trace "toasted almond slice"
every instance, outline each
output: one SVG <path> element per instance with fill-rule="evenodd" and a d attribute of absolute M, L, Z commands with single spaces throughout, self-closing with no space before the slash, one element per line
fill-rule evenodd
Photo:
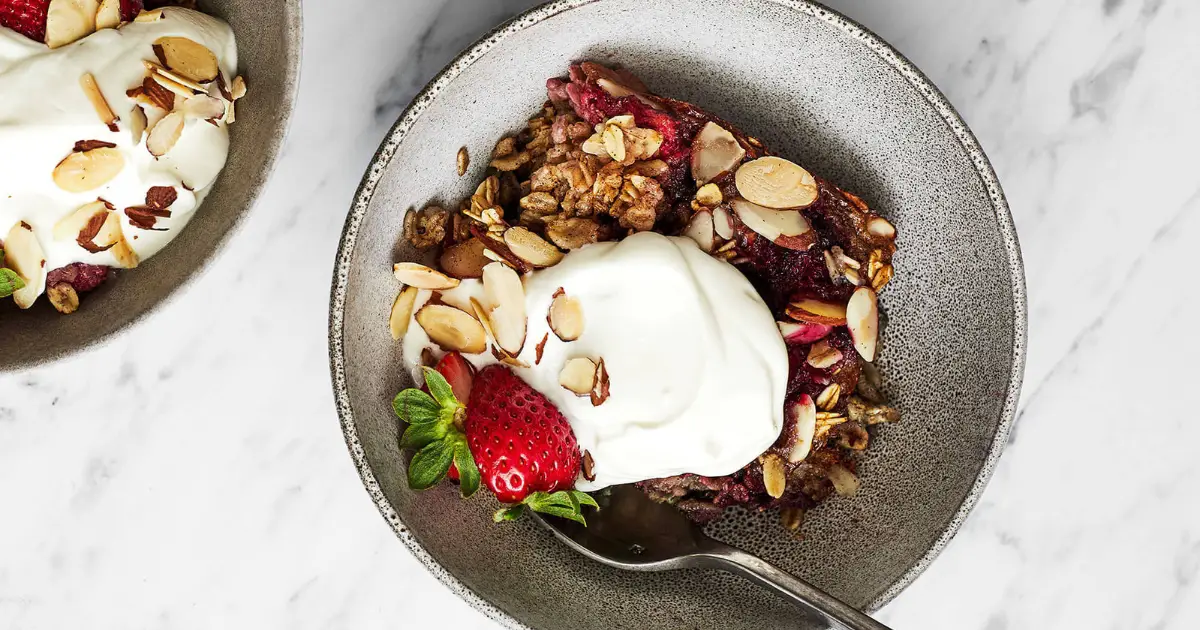
<path fill-rule="evenodd" d="M 487 350 L 486 334 L 480 322 L 469 314 L 453 307 L 442 304 L 429 304 L 422 307 L 416 314 L 415 319 L 432 341 L 445 351 L 456 351 L 468 354 L 480 354 Z"/>
<path fill-rule="evenodd" d="M 876 217 L 867 222 L 867 231 L 871 234 L 883 238 L 894 239 L 896 235 L 895 227 L 889 222 L 881 217 Z"/>
<path fill-rule="evenodd" d="M 830 367 L 842 360 L 843 356 L 841 352 L 829 345 L 827 341 L 822 340 L 814 344 L 810 349 L 807 359 L 807 363 L 814 368 L 819 369 L 825 369 Z"/>
<path fill-rule="evenodd" d="M 818 193 L 816 181 L 809 172 L 793 162 L 775 156 L 769 156 L 754 160 L 742 165 L 735 174 L 735 183 L 741 196 L 758 205 L 775 209 L 790 209 L 807 207 L 817 199 Z"/>
<path fill-rule="evenodd" d="M 231 87 L 231 95 L 233 96 L 233 100 L 239 100 L 247 94 L 247 85 L 243 76 L 239 75 L 234 78 Z"/>
<path fill-rule="evenodd" d="M 787 308 L 787 314 L 794 319 L 808 323 L 838 326 L 846 324 L 846 308 L 842 305 L 806 298 L 790 304 Z"/>
<path fill-rule="evenodd" d="M 798 463 L 804 460 L 811 451 L 816 428 L 816 406 L 810 395 L 802 394 L 799 400 L 792 407 L 791 411 L 796 427 L 793 445 L 788 455 L 788 461 L 792 463 Z"/>
<path fill-rule="evenodd" d="M 54 180 L 60 189 L 73 193 L 85 192 L 99 188 L 115 178 L 124 168 L 125 160 L 120 150 L 106 147 L 79 152 L 73 152 L 57 164 L 52 174 Z"/>
<path fill-rule="evenodd" d="M 150 153 L 156 157 L 160 157 L 167 154 L 175 145 L 181 136 L 185 123 L 185 118 L 182 113 L 174 111 L 168 114 L 153 127 L 147 137 L 146 146 Z"/>
<path fill-rule="evenodd" d="M 123 240 L 120 218 L 116 212 L 107 211 L 103 219 L 95 233 L 91 234 L 90 243 L 85 243 L 84 232 L 81 232 L 77 241 L 88 250 L 94 253 L 107 250 L 113 248 Z"/>
<path fill-rule="evenodd" d="M 519 355 L 524 346 L 527 330 L 524 289 L 520 276 L 510 267 L 502 263 L 491 263 L 484 268 L 482 278 L 484 290 L 484 303 L 497 346 L 512 357 Z"/>
<path fill-rule="evenodd" d="M 536 234 L 523 227 L 512 227 L 505 231 L 503 237 L 505 243 L 513 254 L 535 267 L 541 268 L 553 266 L 562 260 L 564 254 L 556 247 Z"/>
<path fill-rule="evenodd" d="M 798 210 L 777 210 L 765 207 L 746 200 L 738 199 L 731 204 L 741 223 L 778 246 L 796 250 L 806 250 L 816 242 L 816 236 L 809 223 Z"/>
<path fill-rule="evenodd" d="M 43 289 L 46 277 L 45 256 L 42 248 L 30 225 L 22 221 L 12 227 L 4 239 L 4 266 L 15 272 L 25 282 L 25 286 L 12 294 L 12 298 L 19 308 L 26 309 L 31 307 Z"/>
<path fill-rule="evenodd" d="M 197 94 L 205 94 L 209 91 L 205 86 L 171 71 L 165 67 L 157 63 L 147 60 L 143 60 L 143 64 L 151 74 L 157 74 L 169 79 L 173 82 L 186 88 Z M 155 47 L 155 53 L 161 52 L 161 47 Z"/>
<path fill-rule="evenodd" d="M 535 365 L 540 364 L 543 357 L 545 347 L 549 339 L 549 333 L 545 333 L 543 338 L 535 347 Z"/>
<path fill-rule="evenodd" d="M 164 18 L 164 9 L 160 9 L 162 8 L 149 11 L 142 11 L 134 18 L 134 22 L 141 23 L 146 23 L 155 22 Z"/>
<path fill-rule="evenodd" d="M 704 185 L 722 173 L 732 170 L 745 157 L 745 151 L 733 134 L 719 125 L 710 121 L 701 130 L 692 145 L 691 170 L 697 185 Z"/>
<path fill-rule="evenodd" d="M 109 212 L 104 202 L 97 201 L 83 205 L 57 222 L 53 229 L 53 238 L 57 241 L 68 241 L 77 239 L 96 215 Z"/>
<path fill-rule="evenodd" d="M 67 283 L 63 282 L 48 288 L 46 292 L 48 298 L 53 307 L 61 314 L 70 314 L 75 312 L 79 306 L 79 297 L 73 286 Z"/>
<path fill-rule="evenodd" d="M 878 310 L 876 293 L 870 287 L 859 287 L 852 295 L 846 308 L 846 318 L 848 327 L 856 349 L 862 358 L 868 362 L 874 361 L 878 336 Z"/>
<path fill-rule="evenodd" d="M 832 326 L 828 325 L 803 322 L 792 322 L 778 321 L 777 325 L 786 342 L 794 344 L 803 344 L 814 343 L 823 339 L 832 331 Z"/>
<path fill-rule="evenodd" d="M 47 11 L 45 29 L 45 44 L 52 49 L 72 43 L 96 31 L 96 18 L 100 0 L 51 0 Z"/>
<path fill-rule="evenodd" d="M 80 85 L 89 101 L 92 105 L 102 123 L 106 125 L 112 131 L 117 131 L 116 123 L 121 119 L 114 113 L 98 86 L 94 77 L 91 73 L 84 73 L 80 78 Z"/>
<path fill-rule="evenodd" d="M 140 263 L 140 259 L 138 255 L 130 246 L 127 240 L 122 236 L 120 239 L 110 250 L 116 262 L 116 267 L 124 269 L 132 269 L 137 267 Z M 116 216 L 115 212 L 110 216 Z"/>
<path fill-rule="evenodd" d="M 422 289 L 437 290 L 447 290 L 457 287 L 461 281 L 421 264 L 410 262 L 401 262 L 394 265 L 393 271 L 395 278 L 406 285 Z"/>
<path fill-rule="evenodd" d="M 723 206 L 718 206 L 713 211 L 713 216 L 714 228 L 716 235 L 723 239 L 728 240 L 733 238 L 734 234 L 734 226 L 729 212 Z"/>
<path fill-rule="evenodd" d="M 770 496 L 774 498 L 780 498 L 783 494 L 786 488 L 786 471 L 784 463 L 781 457 L 774 453 L 768 453 L 762 457 L 762 473 L 765 489 Z"/>
<path fill-rule="evenodd" d="M 621 85 L 606 78 L 598 78 L 597 85 L 611 96 L 615 98 L 621 98 L 627 96 L 635 95 L 637 93 Z"/>
<path fill-rule="evenodd" d="M 564 366 L 559 376 L 560 385 L 579 396 L 590 396 L 595 385 L 597 368 L 596 363 L 589 359 L 580 357 L 569 359 Z"/>
<path fill-rule="evenodd" d="M 456 154 L 456 167 L 458 176 L 460 177 L 464 176 L 468 169 L 470 162 L 470 158 L 468 150 L 466 146 L 462 146 Z M 238 77 L 239 80 L 242 77 Z"/>
<path fill-rule="evenodd" d="M 184 85 L 158 72 L 151 74 L 151 78 L 157 83 L 179 97 L 185 99 L 193 96 L 196 92 Z"/>
<path fill-rule="evenodd" d="M 224 121 L 227 125 L 231 125 L 236 122 L 236 106 L 235 102 L 227 102 L 226 113 Z"/>
<path fill-rule="evenodd" d="M 713 249 L 715 236 L 713 214 L 707 210 L 702 210 L 695 213 L 689 223 L 684 230 L 683 235 L 695 241 L 700 248 L 707 253 L 711 253 Z"/>
<path fill-rule="evenodd" d="M 859 478 L 843 466 L 834 464 L 828 468 L 827 475 L 834 487 L 836 492 L 841 496 L 852 496 L 856 494 L 861 484 Z"/>
<path fill-rule="evenodd" d="M 585 321 L 582 306 L 578 299 L 567 296 L 561 287 L 554 295 L 547 317 L 547 321 L 551 329 L 560 340 L 566 342 L 576 341 L 583 332 Z"/>
<path fill-rule="evenodd" d="M 389 327 L 393 340 L 400 341 L 406 334 L 412 318 L 415 302 L 419 289 L 411 286 L 406 286 L 398 295 L 393 304 L 389 318 Z"/>
<path fill-rule="evenodd" d="M 217 58 L 212 51 L 203 45 L 185 37 L 170 36 L 159 38 L 154 44 L 162 48 L 162 59 L 167 68 L 191 80 L 202 83 L 210 82 L 216 79 L 219 71 Z"/>
<path fill-rule="evenodd" d="M 96 30 L 116 28 L 121 24 L 121 13 L 120 8 L 121 0 L 101 0 L 96 15 Z"/>
<path fill-rule="evenodd" d="M 456 278 L 481 278 L 483 268 L 492 261 L 485 255 L 486 247 L 481 239 L 473 237 L 465 241 L 446 248 L 439 259 L 440 268 L 447 274 Z"/>
<path fill-rule="evenodd" d="M 513 367 L 522 368 L 529 368 L 530 366 L 527 362 L 516 357 L 508 354 L 495 346 L 492 346 L 491 350 L 494 357 L 500 362 Z"/>
<path fill-rule="evenodd" d="M 204 94 L 200 94 L 189 97 L 185 100 L 179 109 L 185 116 L 202 120 L 219 119 L 226 113 L 225 102 L 221 99 Z"/>
<path fill-rule="evenodd" d="M 610 379 L 602 357 L 596 363 L 594 386 L 591 392 L 590 398 L 593 406 L 599 406 L 605 402 L 610 396 Z"/>
<path fill-rule="evenodd" d="M 130 131 L 133 142 L 135 145 L 140 143 L 147 127 L 148 119 L 141 105 L 135 105 L 130 113 Z"/>
<path fill-rule="evenodd" d="M 612 159 L 619 162 L 625 159 L 626 152 L 624 140 L 624 134 L 621 127 L 614 124 L 609 124 L 604 129 L 601 136 L 605 149 Z"/>

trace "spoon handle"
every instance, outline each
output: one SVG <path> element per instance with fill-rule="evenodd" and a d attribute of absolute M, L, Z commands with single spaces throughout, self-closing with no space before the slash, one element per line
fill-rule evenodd
<path fill-rule="evenodd" d="M 849 605 L 804 581 L 789 574 L 753 555 L 727 545 L 720 545 L 706 551 L 703 557 L 711 568 L 716 568 L 738 574 L 772 590 L 804 610 L 815 615 L 835 630 L 890 630 L 889 628 Z"/>

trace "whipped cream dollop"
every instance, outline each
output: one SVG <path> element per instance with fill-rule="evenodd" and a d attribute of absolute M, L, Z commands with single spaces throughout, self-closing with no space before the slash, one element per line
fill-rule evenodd
<path fill-rule="evenodd" d="M 157 159 L 146 149 L 146 134 L 136 141 L 130 131 L 134 103 L 126 91 L 141 85 L 148 72 L 142 60 L 158 62 L 152 47 L 160 37 L 175 36 L 190 39 L 212 50 L 227 83 L 234 78 L 238 62 L 234 34 L 226 23 L 197 11 L 168 7 L 160 19 L 128 23 L 117 29 L 104 29 L 55 50 L 0 27 L 0 240 L 17 222 L 29 223 L 45 255 L 44 273 L 75 262 L 121 267 L 112 250 L 92 254 L 71 238 L 54 238 L 54 224 L 80 207 L 101 198 L 109 203 L 120 217 L 123 236 L 139 259 L 145 260 L 163 248 L 188 223 L 225 164 L 230 144 L 226 122 L 188 118 L 178 141 L 169 152 Z M 124 157 L 124 167 L 114 179 L 95 189 L 74 193 L 59 188 L 52 176 L 55 168 L 82 140 L 97 140 L 114 144 Z M 152 231 L 131 225 L 124 209 L 146 204 L 147 191 L 154 186 L 175 187 L 178 198 L 170 207 L 171 217 L 158 219 Z M 109 106 L 120 119 L 114 132 L 103 124 L 79 82 L 85 73 L 91 73 Z M 152 108 L 145 110 L 151 125 L 166 113 Z"/>
<path fill-rule="evenodd" d="M 701 251 L 691 239 L 643 232 L 620 241 L 592 244 L 567 254 L 558 265 L 528 274 L 524 280 L 528 326 L 526 343 L 518 358 L 531 366 L 513 371 L 557 406 L 572 426 L 579 443 L 594 458 L 594 482 L 579 478 L 577 488 L 587 490 L 686 473 L 715 476 L 736 472 L 770 447 L 781 433 L 788 366 L 786 347 L 771 313 L 747 279 L 732 266 Z M 599 406 L 561 387 L 558 377 L 568 359 L 577 357 L 603 359 L 610 377 L 610 397 Z M 573 342 L 561 342 L 550 329 L 546 315 L 558 289 L 581 302 L 585 321 L 582 335 Z M 403 355 L 411 368 L 426 347 L 442 354 L 414 320 L 403 339 Z M 481 281 L 465 280 L 455 289 L 441 293 L 443 302 L 470 312 L 469 298 L 483 296 Z M 478 368 L 497 361 L 490 353 L 464 356 Z M 536 363 L 536 345 L 549 334 L 541 361 Z M 431 291 L 420 291 L 415 311 L 431 297 Z"/>

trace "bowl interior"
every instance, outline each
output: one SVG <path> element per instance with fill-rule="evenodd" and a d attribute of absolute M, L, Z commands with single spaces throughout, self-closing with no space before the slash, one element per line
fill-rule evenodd
<path fill-rule="evenodd" d="M 743 2 L 608 0 L 559 3 L 521 17 L 468 53 L 416 101 L 380 151 L 349 220 L 334 289 L 331 338 L 336 388 L 349 443 L 372 494 L 402 539 L 454 589 L 504 623 L 542 628 L 796 628 L 799 618 L 787 605 L 735 578 L 704 571 L 651 574 L 624 573 L 586 561 L 529 523 L 495 527 L 489 517 L 496 504 L 485 497 L 463 502 L 449 486 L 418 494 L 408 490 L 390 399 L 410 382 L 385 321 L 399 287 L 389 272 L 393 261 L 415 258 L 399 238 L 406 210 L 436 201 L 453 207 L 477 182 L 498 137 L 516 130 L 545 100 L 544 79 L 563 74 L 570 61 L 589 58 L 628 66 L 658 93 L 695 102 L 765 141 L 768 147 L 861 195 L 899 227 L 897 277 L 881 297 L 888 319 L 880 368 L 904 421 L 878 429 L 861 465 L 862 491 L 853 499 L 836 499 L 809 514 L 802 541 L 786 535 L 775 514 L 735 514 L 711 528 L 715 534 L 862 607 L 878 605 L 904 586 L 945 541 L 985 480 L 1015 403 L 1023 341 L 1024 303 L 1016 246 L 1006 209 L 985 158 L 935 90 L 885 46 L 836 15 L 808 3 L 755 0 Z M 455 176 L 455 153 L 465 145 L 474 158 L 468 177 Z"/>
<path fill-rule="evenodd" d="M 60 316 L 43 296 L 29 311 L 19 312 L 9 299 L 0 302 L 0 317 L 5 333 L 5 350 L 0 355 L 0 372 L 22 368 L 64 356 L 109 338 L 150 311 L 183 284 L 213 256 L 231 228 L 248 211 L 267 180 L 279 150 L 292 109 L 300 56 L 300 0 L 201 0 L 200 9 L 228 21 L 237 37 L 240 69 L 251 89 L 247 97 L 238 102 L 237 122 L 230 127 L 231 145 L 227 165 L 204 203 L 180 235 L 161 252 L 134 270 L 121 271 L 85 299 L 82 308 L 70 316 Z"/>

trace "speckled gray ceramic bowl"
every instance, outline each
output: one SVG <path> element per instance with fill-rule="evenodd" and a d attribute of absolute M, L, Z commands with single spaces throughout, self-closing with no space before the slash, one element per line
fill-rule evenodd
<path fill-rule="evenodd" d="M 0 327 L 4 332 L 4 347 L 0 355 L 0 372 L 13 371 L 57 359 L 109 340 L 151 312 L 191 278 L 216 255 L 232 228 L 248 213 L 272 171 L 290 120 L 298 81 L 302 35 L 301 0 L 199 0 L 200 9 L 228 21 L 237 36 L 240 67 L 251 89 L 248 97 L 238 103 L 237 123 L 231 127 L 231 147 L 227 165 L 202 207 L 178 238 L 135 270 L 123 271 L 85 298 L 79 311 L 69 316 L 60 315 L 42 298 L 30 311 L 19 312 L 9 299 L 0 301 Z"/>
<path fill-rule="evenodd" d="M 408 490 L 390 399 L 409 383 L 385 320 L 399 287 L 389 273 L 393 262 L 413 256 L 399 237 L 405 210 L 432 201 L 453 202 L 468 194 L 486 162 L 477 158 L 468 177 L 455 176 L 455 152 L 465 144 L 474 156 L 485 156 L 500 135 L 518 129 L 545 99 L 544 79 L 564 73 L 570 61 L 588 58 L 627 65 L 659 93 L 695 102 L 768 142 L 772 148 L 857 193 L 897 224 L 900 235 L 896 278 L 881 299 L 890 317 L 881 367 L 905 420 L 880 429 L 861 466 L 863 486 L 858 497 L 834 500 L 809 515 L 803 542 L 785 535 L 774 514 L 736 514 L 713 529 L 715 534 L 817 584 L 856 606 L 873 609 L 892 598 L 926 567 L 954 534 L 982 491 L 1007 437 L 1023 371 L 1026 309 L 1019 250 L 1008 209 L 991 167 L 971 133 L 937 90 L 887 44 L 834 12 L 801 0 L 672 0 L 563 0 L 535 9 L 504 25 L 460 56 L 421 93 L 393 128 L 368 171 L 349 215 L 336 264 L 331 307 L 330 340 L 334 388 L 346 440 L 369 493 L 402 542 L 448 586 L 489 616 L 511 627 L 590 629 L 763 629 L 799 627 L 793 609 L 750 585 L 718 573 L 631 574 L 587 562 L 529 522 L 499 527 L 490 523 L 491 498 L 461 501 L 449 486 L 418 494 Z"/>

